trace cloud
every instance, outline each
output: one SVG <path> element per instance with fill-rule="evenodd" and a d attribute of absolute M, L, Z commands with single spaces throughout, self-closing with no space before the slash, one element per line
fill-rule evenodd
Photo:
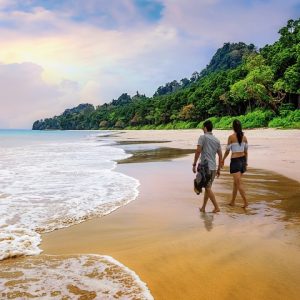
<path fill-rule="evenodd" d="M 7 63 L 30 61 L 43 66 L 44 70 L 43 76 L 49 83 L 58 83 L 65 77 L 79 82 L 86 88 L 80 93 L 90 100 L 93 96 L 99 104 L 117 97 L 123 92 L 129 92 L 139 90 L 150 95 L 154 92 L 153 86 L 163 84 L 167 74 L 165 70 L 171 67 L 175 69 L 176 53 L 174 49 L 180 49 L 180 42 L 177 37 L 177 29 L 158 24 L 145 26 L 124 31 L 120 30 L 104 29 L 88 24 L 80 24 L 69 21 L 62 20 L 49 11 L 45 12 L 44 9 L 35 9 L 29 12 L 18 13 L 18 31 L 13 31 L 14 35 L 11 35 L 11 30 L 4 28 L 0 30 L 1 36 L 5 36 L 9 39 L 0 39 L 0 57 Z M 29 28 L 43 28 L 40 23 L 43 18 L 54 23 L 57 28 L 57 32 L 41 30 L 44 34 L 37 34 Z M 11 13 L 10 18 L 14 19 L 15 13 Z M 93 81 L 94 89 L 90 88 Z M 96 81 L 98 88 L 94 88 Z"/>
<path fill-rule="evenodd" d="M 15 1 L 13 0 L 0 0 L 0 9 L 6 9 L 10 7 L 13 7 L 15 3 Z"/>
<path fill-rule="evenodd" d="M 298 0 L 288 0 L 284 1 L 278 0 L 270 0 L 264 1 L 260 0 L 248 1 L 245 0 L 241 1 L 230 0 L 226 1 L 218 0 L 203 0 L 205 1 L 190 0 L 188 4 L 179 0 L 162 0 L 165 7 L 163 18 L 164 23 L 175 27 L 184 35 L 196 41 L 198 40 L 208 45 L 220 45 L 228 41 L 243 41 L 249 43 L 254 43 L 260 46 L 273 42 L 278 37 L 277 32 L 279 28 L 285 25 L 289 18 L 299 18 L 299 9 L 297 9 Z"/>
<path fill-rule="evenodd" d="M 123 27 L 133 26 L 147 22 L 149 23 L 157 21 L 160 17 L 163 6 L 160 1 L 156 0 L 89 0 L 85 1 L 79 0 L 50 1 L 32 0 L 14 0 L 10 7 L 6 0 L 0 0 L 0 9 L 1 7 L 1 1 L 4 1 L 3 7 L 6 7 L 6 13 L 17 12 L 30 13 L 36 10 L 50 11 L 62 19 L 68 19 L 76 22 L 93 24 L 93 25 L 108 29 L 114 29 Z"/>
<path fill-rule="evenodd" d="M 20 64 L 0 64 L 0 88 L 1 92 L 0 103 L 1 108 L 0 113 L 0 128 L 30 128 L 32 124 L 33 120 L 39 119 L 43 117 L 51 116 L 60 112 L 76 101 L 76 96 L 78 93 L 78 86 L 75 82 L 63 81 L 58 85 L 50 85 L 44 82 L 42 75 L 43 69 L 38 65 L 31 63 L 24 63 Z"/>

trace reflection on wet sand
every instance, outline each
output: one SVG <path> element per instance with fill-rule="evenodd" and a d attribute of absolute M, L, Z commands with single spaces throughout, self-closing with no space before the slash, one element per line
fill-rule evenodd
<path fill-rule="evenodd" d="M 126 159 L 118 161 L 119 164 L 130 163 L 148 162 L 152 162 L 164 160 L 171 160 L 176 158 L 183 157 L 194 152 L 196 150 L 188 149 L 181 149 L 164 147 L 160 147 L 158 148 L 151 149 L 143 150 L 145 149 L 137 150 L 127 150 L 126 152 L 130 154 L 132 154 L 132 156 Z"/>
<path fill-rule="evenodd" d="M 234 207 L 229 205 L 231 194 L 233 181 L 231 176 L 226 169 L 218 181 L 219 185 L 215 185 L 217 198 L 222 200 L 221 204 L 223 214 L 219 214 L 216 218 L 213 213 L 203 213 L 199 212 L 199 216 L 203 221 L 204 226 L 207 231 L 211 231 L 214 227 L 214 216 L 217 220 L 218 225 L 222 225 L 247 228 L 251 232 L 256 230 L 264 233 L 263 227 L 276 226 L 277 230 L 276 235 L 280 235 L 285 236 L 289 233 L 295 233 L 300 234 L 300 184 L 288 178 L 275 173 L 263 170 L 251 169 L 244 175 L 243 180 L 249 202 L 249 206 L 246 209 L 242 208 L 243 203 L 241 197 L 237 196 L 236 204 Z M 298 244 L 295 239 L 294 243 L 300 246 L 300 239 Z"/>
<path fill-rule="evenodd" d="M 116 141 L 116 144 L 119 145 L 140 145 L 151 144 L 155 144 L 168 143 L 171 141 L 154 141 L 156 140 L 152 141 L 148 141 L 138 140 L 140 141 L 132 140 L 128 140 L 124 141 Z"/>
<path fill-rule="evenodd" d="M 243 180 L 246 188 L 250 206 L 245 210 L 228 207 L 229 215 L 233 216 L 236 214 L 257 215 L 258 218 L 271 218 L 270 222 L 280 221 L 285 223 L 289 222 L 300 225 L 300 184 L 296 181 L 290 179 L 279 174 L 262 170 L 250 169 L 244 176 Z M 221 183 L 224 190 L 225 194 L 230 195 L 232 183 L 232 179 L 231 176 L 225 173 L 222 179 Z"/>
<path fill-rule="evenodd" d="M 200 218 L 203 220 L 205 229 L 208 231 L 211 231 L 213 229 L 213 225 L 214 215 L 213 213 L 204 213 L 199 211 L 200 213 Z"/>

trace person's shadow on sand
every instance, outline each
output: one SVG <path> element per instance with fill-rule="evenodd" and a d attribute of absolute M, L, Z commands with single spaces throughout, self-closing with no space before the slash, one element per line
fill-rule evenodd
<path fill-rule="evenodd" d="M 213 228 L 213 224 L 214 214 L 212 213 L 206 213 L 200 212 L 200 218 L 203 220 L 204 224 L 205 227 L 207 231 L 211 231 Z"/>

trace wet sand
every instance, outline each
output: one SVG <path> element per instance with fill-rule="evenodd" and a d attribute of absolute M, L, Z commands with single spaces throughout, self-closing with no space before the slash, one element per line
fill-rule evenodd
<path fill-rule="evenodd" d="M 60 255 L 92 253 L 111 256 L 135 271 L 148 286 L 155 299 L 298 299 L 300 294 L 300 182 L 264 170 L 250 169 L 245 177 L 246 189 L 249 196 L 250 208 L 245 211 L 239 206 L 232 208 L 227 206 L 230 196 L 231 179 L 226 169 L 220 179 L 216 179 L 214 186 L 221 209 L 220 214 L 200 213 L 199 208 L 202 197 L 196 195 L 192 190 L 192 181 L 194 177 L 190 167 L 192 159 L 192 155 L 171 161 L 160 161 L 144 163 L 119 164 L 116 170 L 139 179 L 141 183 L 139 196 L 136 200 L 107 216 L 91 220 L 84 223 L 43 235 L 43 242 L 41 246 L 45 254 L 56 254 Z M 210 203 L 207 210 L 212 210 Z"/>

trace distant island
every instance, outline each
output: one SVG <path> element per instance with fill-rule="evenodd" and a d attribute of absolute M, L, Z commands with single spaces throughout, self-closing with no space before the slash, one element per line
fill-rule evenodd
<path fill-rule="evenodd" d="M 97 129 L 178 129 L 201 128 L 204 120 L 209 119 L 213 121 L 215 128 L 226 129 L 231 128 L 232 120 L 237 117 L 242 121 L 244 128 L 272 127 L 287 128 L 300 128 L 300 18 L 296 20 L 289 20 L 286 26 L 279 30 L 280 38 L 274 44 L 258 49 L 252 44 L 248 45 L 244 43 L 226 43 L 215 53 L 210 62 L 201 72 L 194 72 L 190 78 L 182 78 L 179 83 L 175 80 L 159 87 L 152 97 L 147 97 L 138 92 L 133 96 L 124 93 L 117 99 L 96 107 L 90 104 L 81 104 L 74 108 L 66 109 L 61 115 L 35 121 L 32 126 L 32 130 L 45 130 L 49 129 L 68 130 Z"/>

